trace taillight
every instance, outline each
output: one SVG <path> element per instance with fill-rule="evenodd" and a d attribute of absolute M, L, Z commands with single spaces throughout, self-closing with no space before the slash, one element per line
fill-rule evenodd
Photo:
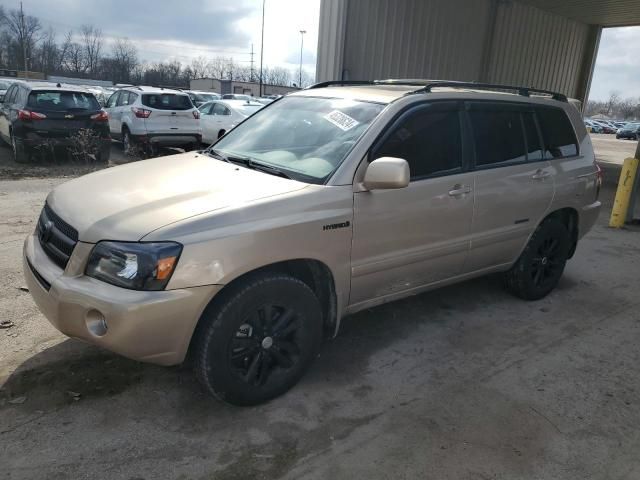
<path fill-rule="evenodd" d="M 151 115 L 152 111 L 151 110 L 143 109 L 135 107 L 130 108 L 137 118 L 147 118 Z"/>
<path fill-rule="evenodd" d="M 107 111 L 101 110 L 100 112 L 91 116 L 91 120 L 93 120 L 97 122 L 107 122 L 109 118 Z"/>
<path fill-rule="evenodd" d="M 195 109 L 197 110 L 193 110 L 192 113 L 195 119 L 200 119 L 200 114 L 199 110 Z"/>
<path fill-rule="evenodd" d="M 38 112 L 34 112 L 27 110 L 19 110 L 18 113 L 18 119 L 25 121 L 47 119 L 46 115 Z"/>

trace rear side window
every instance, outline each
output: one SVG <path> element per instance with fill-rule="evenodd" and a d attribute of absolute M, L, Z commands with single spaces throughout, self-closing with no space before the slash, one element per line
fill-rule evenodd
<path fill-rule="evenodd" d="M 578 154 L 578 147 L 575 133 L 569 119 L 566 114 L 562 109 L 554 108 L 538 108 L 537 113 L 545 147 L 545 154 L 546 158 L 560 158 L 574 156 Z"/>
<path fill-rule="evenodd" d="M 402 119 L 393 129 L 390 134 L 375 151 L 374 158 L 387 157 L 403 158 L 409 163 L 411 179 L 416 180 L 429 176 L 455 173 L 462 169 L 462 160 L 460 119 L 457 106 L 438 106 L 434 105 L 427 108 L 421 108 Z"/>
<path fill-rule="evenodd" d="M 485 166 L 524 162 L 526 158 L 526 148 L 520 112 L 514 109 L 501 110 L 497 107 L 479 107 L 472 109 L 469 113 L 473 129 L 473 135 L 476 153 L 476 166 Z"/>
<path fill-rule="evenodd" d="M 151 108 L 163 110 L 188 110 L 193 108 L 193 106 L 189 96 L 185 95 L 162 93 L 164 94 L 142 94 L 142 104 Z"/>
<path fill-rule="evenodd" d="M 93 94 L 85 92 L 53 91 L 32 91 L 29 95 L 27 105 L 32 108 L 43 111 L 93 110 L 99 110 L 101 107 Z"/>
<path fill-rule="evenodd" d="M 9 104 L 13 103 L 17 89 L 17 86 L 13 86 L 11 87 L 10 87 L 6 94 L 5 101 L 5 103 Z"/>
<path fill-rule="evenodd" d="M 231 110 L 222 104 L 216 103 L 213 107 L 211 111 L 213 115 L 231 115 Z"/>
<path fill-rule="evenodd" d="M 117 101 L 120 94 L 120 92 L 115 92 L 110 96 L 106 106 L 107 108 L 111 108 L 116 106 L 116 101 Z"/>
<path fill-rule="evenodd" d="M 534 114 L 530 112 L 524 112 L 522 115 L 524 129 L 527 146 L 527 161 L 537 161 L 543 159 L 543 153 L 538 130 L 535 120 Z"/>

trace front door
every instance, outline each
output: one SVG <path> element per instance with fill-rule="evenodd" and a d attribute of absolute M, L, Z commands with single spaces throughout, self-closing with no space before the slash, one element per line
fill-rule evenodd
<path fill-rule="evenodd" d="M 544 217 L 553 199 L 554 193 L 553 169 L 548 161 L 544 159 L 540 132 L 534 111 L 528 106 L 482 102 L 467 103 L 475 154 L 475 204 L 470 256 L 465 269 L 471 272 L 513 263 L 518 257 L 531 234 Z"/>
<path fill-rule="evenodd" d="M 473 173 L 467 171 L 461 131 L 461 112 L 457 102 L 434 102 L 416 107 L 401 116 L 373 149 L 370 158 L 391 157 L 405 158 L 410 165 L 411 181 L 407 188 L 396 190 L 355 192 L 354 197 L 354 217 L 352 255 L 352 284 L 350 302 L 351 306 L 376 299 L 380 300 L 461 274 L 469 248 L 469 238 L 472 219 L 474 194 Z"/>

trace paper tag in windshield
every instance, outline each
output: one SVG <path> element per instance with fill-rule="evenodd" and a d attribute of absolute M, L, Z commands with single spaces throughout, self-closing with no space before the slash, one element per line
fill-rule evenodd
<path fill-rule="evenodd" d="M 335 110 L 324 116 L 324 118 L 345 132 L 353 128 L 359 124 L 359 122 L 347 115 L 337 110 Z"/>

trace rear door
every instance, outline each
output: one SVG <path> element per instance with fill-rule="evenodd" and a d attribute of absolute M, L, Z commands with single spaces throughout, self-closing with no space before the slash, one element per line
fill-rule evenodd
<path fill-rule="evenodd" d="M 233 115 L 231 109 L 227 106 L 225 104 L 216 102 L 212 109 L 213 120 L 217 134 L 228 131 L 234 126 Z"/>
<path fill-rule="evenodd" d="M 17 85 L 12 85 L 7 91 L 5 95 L 4 102 L 0 104 L 0 134 L 6 142 L 10 142 L 9 127 L 10 129 L 11 118 L 10 114 L 11 110 L 11 106 L 16 95 Z"/>
<path fill-rule="evenodd" d="M 544 159 L 541 135 L 534 109 L 526 105 L 495 102 L 467 102 L 466 107 L 474 148 L 475 188 L 476 194 L 473 219 L 471 250 L 465 270 L 471 272 L 515 262 L 530 235 L 547 213 L 554 196 L 554 175 L 549 161 Z"/>
<path fill-rule="evenodd" d="M 195 109 L 188 95 L 184 94 L 164 93 L 145 94 L 142 94 L 142 102 L 143 108 L 147 108 L 151 110 L 151 114 L 144 120 L 146 129 L 149 134 L 199 134 L 199 120 L 195 117 L 193 112 Z"/>
<path fill-rule="evenodd" d="M 435 102 L 414 108 L 400 117 L 372 150 L 371 159 L 387 156 L 403 158 L 409 162 L 411 179 L 408 187 L 396 190 L 364 191 L 354 193 L 354 216 L 352 258 L 352 284 L 350 304 L 355 305 L 370 300 L 383 298 L 410 291 L 421 286 L 460 275 L 468 253 L 473 207 L 473 172 L 467 172 L 462 136 L 461 114 L 458 102 Z"/>
<path fill-rule="evenodd" d="M 213 143 L 217 138 L 217 130 L 215 130 L 215 119 L 212 114 L 212 110 L 214 105 L 213 103 L 206 103 L 199 108 L 200 114 L 200 122 L 202 130 L 202 139 L 203 143 Z"/>

